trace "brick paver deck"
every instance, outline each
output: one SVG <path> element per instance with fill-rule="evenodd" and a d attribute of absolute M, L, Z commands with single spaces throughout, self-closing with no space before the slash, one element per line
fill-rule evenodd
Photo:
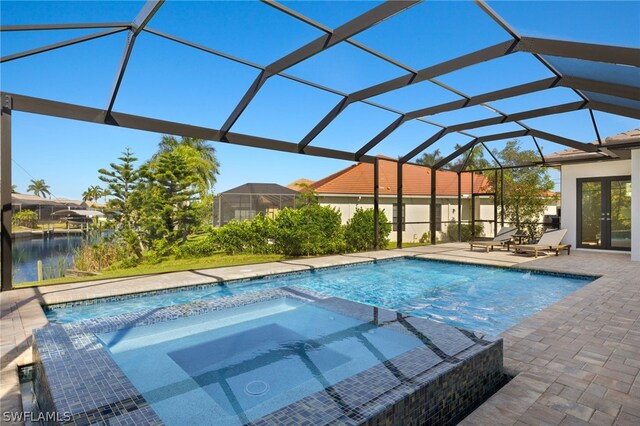
<path fill-rule="evenodd" d="M 571 255 L 548 256 L 537 259 L 499 251 L 487 253 L 479 251 L 469 252 L 467 244 L 447 244 L 359 254 L 295 260 L 264 264 L 181 272 L 161 275 L 70 284 L 12 291 L 0 294 L 0 411 L 22 411 L 16 367 L 31 363 L 31 329 L 48 324 L 40 305 L 248 277 L 399 256 L 411 256 L 576 273 L 598 274 L 603 276 L 555 304 L 502 333 L 505 343 L 505 366 L 515 378 L 462 422 L 467 425 L 612 424 L 640 424 L 640 262 L 630 262 L 628 254 L 618 254 L 572 251 Z"/>
<path fill-rule="evenodd" d="M 640 262 L 631 262 L 626 254 L 595 253 L 576 251 L 569 255 L 551 256 L 522 265 L 531 268 L 603 275 L 598 279 L 557 303 L 502 333 L 504 344 L 505 366 L 512 372 L 520 374 L 465 420 L 464 425 L 534 425 L 549 424 L 640 425 Z"/>

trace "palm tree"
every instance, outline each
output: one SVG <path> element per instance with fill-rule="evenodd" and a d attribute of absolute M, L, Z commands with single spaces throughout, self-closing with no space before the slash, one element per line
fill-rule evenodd
<path fill-rule="evenodd" d="M 100 186 L 96 185 L 92 186 L 91 186 L 82 194 L 83 200 L 84 201 L 97 201 L 102 195 L 104 191 L 103 190 Z"/>
<path fill-rule="evenodd" d="M 476 145 L 469 151 L 463 155 L 460 156 L 450 164 L 450 168 L 454 170 L 458 170 L 462 171 L 463 165 L 465 170 L 469 170 L 489 168 L 492 164 L 484 158 L 484 151 L 482 145 Z M 457 150 L 462 146 L 457 143 L 453 149 Z"/>
<path fill-rule="evenodd" d="M 82 193 L 82 200 L 85 201 L 89 201 L 93 199 L 91 189 L 93 187 L 90 187 Z"/>
<path fill-rule="evenodd" d="M 99 195 L 98 198 L 104 198 L 105 203 L 106 205 L 107 200 L 107 196 L 108 198 L 111 194 L 111 192 L 109 188 L 106 188 L 101 190 Z"/>
<path fill-rule="evenodd" d="M 51 196 L 50 186 L 46 184 L 44 179 L 39 179 L 37 180 L 31 179 L 31 184 L 28 186 L 27 191 L 32 192 L 37 196 L 46 197 L 47 195 Z"/>
<path fill-rule="evenodd" d="M 220 165 L 215 155 L 215 148 L 209 144 L 206 140 L 197 138 L 187 137 L 181 137 L 179 141 L 173 136 L 167 135 L 163 135 L 158 147 L 159 149 L 154 157 L 161 153 L 170 151 L 180 146 L 187 146 L 192 148 L 197 151 L 202 162 L 202 167 L 198 167 L 208 187 L 207 189 L 212 189 L 216 182 L 216 177 Z"/>
<path fill-rule="evenodd" d="M 444 158 L 442 156 L 440 150 L 441 149 L 436 149 L 430 153 L 425 153 L 420 157 L 416 160 L 416 163 L 427 166 L 432 166 Z"/>

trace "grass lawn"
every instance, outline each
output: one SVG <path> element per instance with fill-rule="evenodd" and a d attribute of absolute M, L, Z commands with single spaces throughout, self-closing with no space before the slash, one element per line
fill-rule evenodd
<path fill-rule="evenodd" d="M 48 229 L 45 225 L 38 225 L 34 228 L 29 228 L 24 226 L 12 224 L 12 232 L 33 231 L 45 230 Z M 61 228 L 58 224 L 54 224 L 54 229 L 61 229 Z"/>
<path fill-rule="evenodd" d="M 12 232 L 33 231 L 37 231 L 53 229 L 58 229 L 67 230 L 67 224 L 63 222 L 61 223 L 57 222 L 55 223 L 43 224 L 39 224 L 34 228 L 29 228 L 24 226 L 12 224 Z M 70 228 L 73 229 L 80 229 L 78 228 Z"/>
<path fill-rule="evenodd" d="M 286 256 L 277 254 L 260 255 L 246 254 L 231 255 L 221 254 L 218 254 L 207 257 L 184 259 L 178 259 L 170 258 L 162 262 L 155 264 L 149 264 L 143 263 L 132 268 L 107 270 L 99 275 L 84 277 L 65 277 L 37 282 L 27 282 L 14 285 L 14 288 L 18 288 L 85 281 L 91 281 L 115 278 L 135 276 L 200 269 L 271 262 L 283 260 L 287 258 Z"/>
<path fill-rule="evenodd" d="M 425 246 L 430 245 L 430 243 L 410 242 L 412 243 L 404 242 L 403 243 L 403 248 L 406 248 L 420 246 Z M 394 242 L 389 242 L 389 243 L 386 248 L 387 249 L 396 249 L 397 247 L 397 242 L 393 241 Z"/>
<path fill-rule="evenodd" d="M 159 263 L 155 264 L 143 263 L 135 267 L 107 270 L 98 275 L 81 277 L 65 277 L 41 281 L 26 282 L 13 285 L 16 288 L 89 281 L 164 273 L 190 270 L 242 265 L 271 262 L 283 260 L 288 257 L 278 254 L 270 254 L 266 255 L 256 254 L 238 254 L 234 255 L 216 254 L 208 257 L 198 258 L 180 259 L 170 258 Z M 402 243 L 405 248 L 418 246 L 429 245 L 428 243 Z M 397 242 L 390 242 L 386 249 L 395 249 L 397 246 Z"/>

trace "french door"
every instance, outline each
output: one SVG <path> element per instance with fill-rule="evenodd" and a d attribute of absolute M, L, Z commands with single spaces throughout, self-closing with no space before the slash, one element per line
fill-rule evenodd
<path fill-rule="evenodd" d="M 577 179 L 577 246 L 583 248 L 591 248 L 629 251 L 631 246 L 631 176 L 619 176 L 617 177 L 589 178 Z"/>

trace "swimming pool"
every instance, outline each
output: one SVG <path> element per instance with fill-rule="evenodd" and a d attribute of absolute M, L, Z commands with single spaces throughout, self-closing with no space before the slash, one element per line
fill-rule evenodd
<path fill-rule="evenodd" d="M 374 366 L 423 345 L 417 337 L 399 333 L 390 328 L 366 322 L 290 298 L 281 298 L 246 306 L 98 335 L 115 361 L 167 425 L 204 424 L 215 418 L 217 424 L 246 424 Z M 175 410 L 186 406 L 196 408 L 191 410 Z"/>
<path fill-rule="evenodd" d="M 382 261 L 244 281 L 225 284 L 215 284 L 178 290 L 167 293 L 134 297 L 91 304 L 62 307 L 51 306 L 46 312 L 50 323 L 67 323 L 93 318 L 148 310 L 163 307 L 242 294 L 267 289 L 288 286 L 294 286 L 358 302 L 386 308 L 412 315 L 424 317 L 465 329 L 482 331 L 491 334 L 497 334 L 550 305 L 592 281 L 595 277 L 561 275 L 485 266 L 409 258 Z"/>
<path fill-rule="evenodd" d="M 283 287 L 228 297 L 34 329 L 35 392 L 40 413 L 58 413 L 74 424 L 115 424 L 156 425 L 213 424 L 223 426 L 289 424 L 334 425 L 381 424 L 395 418 L 395 423 L 454 425 L 504 384 L 502 339 L 457 329 L 434 321 L 292 287 Z"/>

